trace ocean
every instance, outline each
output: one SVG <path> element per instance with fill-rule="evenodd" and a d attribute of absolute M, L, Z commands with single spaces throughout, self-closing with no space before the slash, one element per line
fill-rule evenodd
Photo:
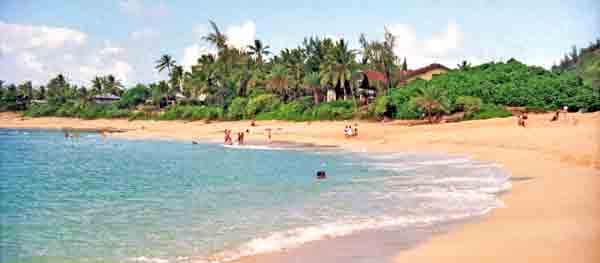
<path fill-rule="evenodd" d="M 398 231 L 433 228 L 439 225 L 484 215 L 493 209 L 503 206 L 497 195 L 510 188 L 508 173 L 496 164 L 476 161 L 468 157 L 436 154 L 395 153 L 391 154 L 354 153 L 316 148 L 307 150 L 280 150 L 246 147 L 225 147 L 214 144 L 197 144 L 168 140 L 142 140 L 107 138 L 94 133 L 82 133 L 80 138 L 66 139 L 60 131 L 0 129 L 0 262 L 225 262 L 245 256 L 291 249 L 323 240 L 341 240 L 377 230 Z M 327 180 L 317 180 L 314 175 L 320 170 L 327 171 Z M 394 234 L 395 239 L 409 238 Z"/>

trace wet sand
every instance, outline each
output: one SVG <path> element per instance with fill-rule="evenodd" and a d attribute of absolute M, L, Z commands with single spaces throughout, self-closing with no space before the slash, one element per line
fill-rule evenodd
<path fill-rule="evenodd" d="M 600 262 L 600 113 L 572 114 L 577 120 L 577 124 L 567 120 L 549 122 L 553 114 L 530 115 L 527 128 L 517 127 L 515 118 L 506 118 L 435 125 L 406 126 L 406 122 L 398 121 L 383 124 L 375 122 L 359 122 L 359 137 L 344 138 L 343 127 L 356 122 L 325 122 L 299 123 L 276 121 L 259 121 L 257 127 L 249 127 L 249 121 L 211 123 L 174 121 L 85 120 L 62 118 L 23 118 L 12 113 L 1 113 L 0 128 L 40 128 L 61 129 L 65 127 L 87 129 L 112 129 L 125 131 L 110 136 L 133 138 L 160 138 L 222 142 L 224 129 L 231 129 L 235 132 L 250 129 L 245 139 L 252 144 L 268 145 L 272 144 L 293 145 L 297 143 L 307 145 L 338 146 L 348 150 L 362 152 L 434 152 L 467 155 L 477 159 L 499 163 L 512 173 L 513 189 L 501 197 L 507 208 L 494 210 L 484 218 L 468 224 L 462 224 L 408 249 L 400 244 L 372 238 L 363 245 L 374 251 L 383 246 L 397 247 L 397 255 L 389 260 L 395 262 L 592 262 Z M 302 262 L 303 255 L 324 253 L 322 247 L 308 244 L 296 252 L 289 251 L 268 255 L 259 255 L 242 259 L 238 262 Z M 272 143 L 267 142 L 266 129 L 272 130 Z M 356 262 L 369 262 L 369 253 Z M 339 259 L 344 262 L 355 260 Z"/>

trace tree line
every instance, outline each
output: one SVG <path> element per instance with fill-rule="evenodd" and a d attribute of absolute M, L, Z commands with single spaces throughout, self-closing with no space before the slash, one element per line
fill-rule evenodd
<path fill-rule="evenodd" d="M 403 74 L 408 68 L 407 61 L 393 51 L 398 39 L 385 28 L 382 40 L 368 40 L 363 33 L 359 39 L 360 47 L 352 50 L 345 39 L 335 41 L 329 38 L 307 37 L 296 48 L 285 48 L 276 54 L 271 53 L 269 46 L 258 39 L 245 48 L 237 48 L 229 44 L 228 38 L 213 21 L 209 21 L 212 30 L 202 39 L 217 48 L 216 54 L 202 55 L 188 72 L 167 53 L 156 61 L 155 68 L 161 72 L 167 71 L 168 79 L 153 83 L 139 84 L 125 89 L 121 82 L 112 75 L 95 77 L 90 87 L 71 85 L 62 74 L 57 76 L 44 85 L 34 89 L 29 81 L 19 85 L 0 83 L 0 110 L 25 110 L 25 114 L 31 116 L 62 116 L 92 118 L 128 117 L 132 119 L 147 118 L 170 119 L 218 119 L 227 120 L 250 119 L 321 120 L 361 118 L 380 118 L 384 117 L 412 119 L 424 118 L 465 111 L 468 118 L 480 118 L 508 116 L 504 106 L 522 106 L 541 111 L 551 110 L 566 105 L 575 110 L 599 110 L 597 89 L 574 72 L 555 69 L 549 71 L 539 67 L 525 65 L 513 59 L 506 62 L 492 62 L 472 67 L 466 60 L 459 64 L 457 69 L 435 77 L 431 81 L 417 80 L 406 84 L 402 83 Z M 112 94 L 122 97 L 116 102 L 108 105 L 95 103 L 93 97 L 102 94 Z M 365 87 L 361 73 L 368 71 L 378 72 L 384 76 L 384 80 L 369 80 Z M 176 104 L 158 112 L 165 99 L 178 99 Z M 46 100 L 47 104 L 34 103 L 34 100 Z M 374 101 L 363 99 L 374 95 Z M 575 56 L 570 56 L 569 60 L 576 60 Z"/>

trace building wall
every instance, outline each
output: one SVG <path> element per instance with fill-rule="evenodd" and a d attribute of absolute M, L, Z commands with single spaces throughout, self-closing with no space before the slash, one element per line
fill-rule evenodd
<path fill-rule="evenodd" d="M 426 80 L 430 80 L 432 79 L 434 75 L 443 74 L 447 73 L 448 71 L 444 69 L 436 69 L 429 71 L 412 77 L 407 80 L 407 82 L 410 82 L 415 80 L 419 78 Z"/>

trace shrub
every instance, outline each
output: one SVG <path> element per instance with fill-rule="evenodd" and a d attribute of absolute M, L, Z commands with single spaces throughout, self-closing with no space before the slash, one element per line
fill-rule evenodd
<path fill-rule="evenodd" d="M 480 110 L 482 105 L 482 101 L 481 99 L 477 97 L 467 96 L 458 96 L 456 100 L 454 105 L 455 110 L 459 111 L 463 111 L 467 114 L 473 113 L 478 111 Z"/>
<path fill-rule="evenodd" d="M 473 113 L 469 114 L 465 114 L 465 119 L 470 120 L 482 119 L 497 118 L 508 117 L 512 116 L 512 113 L 502 106 L 491 104 L 483 104 L 480 110 L 480 111 Z"/>
<path fill-rule="evenodd" d="M 246 113 L 248 117 L 256 116 L 257 114 L 265 112 L 271 112 L 276 111 L 281 103 L 281 100 L 276 96 L 272 94 L 262 94 L 264 95 L 259 95 L 250 99 L 246 107 Z"/>
<path fill-rule="evenodd" d="M 414 99 L 412 99 L 402 104 L 398 107 L 396 109 L 395 116 L 393 117 L 400 119 L 419 119 L 422 115 L 423 117 L 424 112 L 420 110 Z"/>
<path fill-rule="evenodd" d="M 134 87 L 125 91 L 120 100 L 116 103 L 118 107 L 122 109 L 127 108 L 133 108 L 142 103 L 151 96 L 151 90 L 144 85 L 139 84 Z"/>
<path fill-rule="evenodd" d="M 40 117 L 51 116 L 55 115 L 55 113 L 58 107 L 54 105 L 48 104 L 32 104 L 29 109 L 25 112 L 24 113 L 25 116 L 32 117 Z"/>
<path fill-rule="evenodd" d="M 311 115 L 310 119 L 315 120 L 342 120 L 353 119 L 356 108 L 353 101 L 334 101 L 334 102 L 322 103 L 317 107 L 313 109 Z M 305 112 L 305 116 L 307 115 Z"/>
<path fill-rule="evenodd" d="M 234 99 L 228 109 L 228 113 L 227 115 L 228 119 L 235 120 L 243 119 L 245 117 L 246 113 L 246 107 L 248 103 L 248 99 L 241 97 L 239 97 Z"/>
<path fill-rule="evenodd" d="M 386 96 L 379 96 L 375 101 L 373 109 L 373 116 L 380 117 L 382 117 L 388 112 L 390 103 L 390 97 Z"/>
<path fill-rule="evenodd" d="M 197 106 L 184 106 L 178 105 L 167 108 L 159 117 L 160 120 L 174 120 L 178 119 L 193 120 L 214 120 L 223 118 L 223 110 L 219 107 Z"/>
<path fill-rule="evenodd" d="M 529 106 L 525 107 L 525 109 L 526 112 L 537 113 L 543 113 L 548 112 L 553 110 L 553 107 L 534 106 Z"/>
<path fill-rule="evenodd" d="M 277 113 L 277 117 L 278 119 L 294 121 L 300 121 L 304 119 L 303 114 L 305 109 L 304 105 L 301 102 L 295 101 L 289 103 L 281 105 Z"/>

